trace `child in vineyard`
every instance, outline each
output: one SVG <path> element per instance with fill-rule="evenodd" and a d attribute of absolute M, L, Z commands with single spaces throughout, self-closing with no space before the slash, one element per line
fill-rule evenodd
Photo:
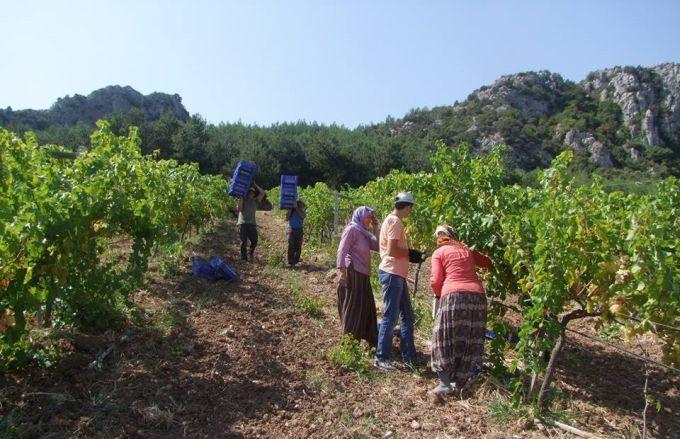
<path fill-rule="evenodd" d="M 239 235 L 241 244 L 240 248 L 241 252 L 241 259 L 246 261 L 250 258 L 250 262 L 254 261 L 254 251 L 258 242 L 258 235 L 256 219 L 256 212 L 258 204 L 262 202 L 266 194 L 264 190 L 253 181 L 253 186 L 248 191 L 246 197 L 239 197 L 237 209 L 238 215 L 237 225 L 239 226 Z M 248 252 L 248 241 L 250 241 L 250 248 Z"/>
<path fill-rule="evenodd" d="M 354 211 L 351 221 L 344 229 L 337 251 L 337 267 L 340 272 L 337 289 L 338 310 L 343 334 L 352 334 L 355 338 L 365 340 L 372 347 L 376 347 L 377 337 L 377 321 L 375 303 L 370 281 L 371 269 L 370 260 L 371 256 L 370 251 L 379 251 L 379 245 L 376 236 L 379 232 L 380 225 L 377 220 L 372 209 L 366 206 L 361 206 Z"/>
<path fill-rule="evenodd" d="M 286 219 L 288 223 L 288 247 L 287 256 L 289 265 L 293 266 L 299 263 L 300 259 L 303 240 L 303 227 L 306 214 L 305 208 L 306 206 L 304 200 L 299 199 L 293 203 L 293 208 L 287 211 L 286 215 Z"/>
<path fill-rule="evenodd" d="M 406 282 L 408 273 L 410 253 L 418 253 L 418 259 L 422 256 L 415 250 L 409 250 L 406 240 L 404 226 L 402 220 L 411 214 L 414 204 L 414 196 L 409 192 L 402 192 L 397 195 L 392 213 L 386 217 L 382 224 L 380 231 L 379 247 L 381 259 L 378 274 L 383 293 L 384 311 L 379 328 L 378 341 L 376 352 L 375 367 L 388 371 L 397 370 L 391 363 L 392 331 L 400 316 L 400 349 L 404 364 L 413 366 L 416 364 L 417 356 L 414 341 L 414 316 Z"/>
<path fill-rule="evenodd" d="M 449 225 L 441 225 L 436 228 L 435 235 L 438 247 L 433 254 L 430 284 L 435 296 L 439 299 L 439 306 L 435 318 L 432 343 L 432 369 L 438 376 L 440 383 L 429 393 L 436 394 L 451 394 L 456 389 L 460 390 L 473 375 L 481 371 L 486 323 L 486 301 L 485 290 L 476 273 L 476 267 L 488 268 L 492 265 L 489 257 L 475 250 L 471 250 L 463 243 L 459 241 L 455 230 Z"/>

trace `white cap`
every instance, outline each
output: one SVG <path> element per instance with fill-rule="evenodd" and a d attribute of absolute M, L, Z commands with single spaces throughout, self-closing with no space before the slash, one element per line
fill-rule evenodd
<path fill-rule="evenodd" d="M 414 204 L 414 198 L 411 192 L 401 192 L 397 194 L 395 202 L 403 202 L 407 203 Z"/>
<path fill-rule="evenodd" d="M 439 225 L 436 229 L 434 234 L 436 238 L 437 237 L 441 234 L 443 234 L 450 237 L 451 238 L 455 238 L 456 232 L 454 228 L 448 225 L 444 224 L 445 225 Z"/>

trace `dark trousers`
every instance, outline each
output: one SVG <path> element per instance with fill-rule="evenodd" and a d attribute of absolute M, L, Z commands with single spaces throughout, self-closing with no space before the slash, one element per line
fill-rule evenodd
<path fill-rule="evenodd" d="M 293 265 L 298 263 L 300 259 L 303 240 L 303 229 L 289 229 L 288 244 L 288 251 L 287 255 L 289 264 Z"/>
<path fill-rule="evenodd" d="M 257 246 L 258 238 L 257 226 L 253 224 L 239 224 L 239 234 L 241 245 L 240 247 L 241 251 L 241 260 L 247 260 L 248 256 L 247 247 L 247 241 L 250 240 L 250 254 L 252 258 L 255 247 Z"/>

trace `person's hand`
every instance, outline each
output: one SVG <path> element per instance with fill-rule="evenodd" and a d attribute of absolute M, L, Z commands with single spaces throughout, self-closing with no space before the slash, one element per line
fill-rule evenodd
<path fill-rule="evenodd" d="M 343 269 L 339 269 L 340 273 L 340 275 L 338 279 L 338 285 L 344 287 L 348 286 L 347 285 L 347 280 L 346 271 Z"/>
<path fill-rule="evenodd" d="M 410 249 L 408 250 L 409 256 L 409 261 L 412 263 L 422 263 L 426 258 L 424 254 L 420 251 L 415 249 Z"/>

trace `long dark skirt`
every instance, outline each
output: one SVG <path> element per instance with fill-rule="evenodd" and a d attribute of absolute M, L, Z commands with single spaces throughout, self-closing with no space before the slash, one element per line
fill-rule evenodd
<path fill-rule="evenodd" d="M 470 292 L 455 292 L 443 296 L 440 300 L 439 308 L 436 316 L 432 344 L 432 370 L 437 373 L 443 373 L 451 382 L 462 386 L 467 379 L 481 371 L 486 323 L 486 299 L 485 294 Z"/>
<path fill-rule="evenodd" d="M 369 276 L 356 271 L 350 267 L 347 274 L 347 286 L 338 286 L 337 290 L 338 310 L 343 334 L 350 333 L 356 338 L 366 340 L 370 346 L 376 346 L 377 340 L 377 320 L 375 303 L 370 282 Z"/>

